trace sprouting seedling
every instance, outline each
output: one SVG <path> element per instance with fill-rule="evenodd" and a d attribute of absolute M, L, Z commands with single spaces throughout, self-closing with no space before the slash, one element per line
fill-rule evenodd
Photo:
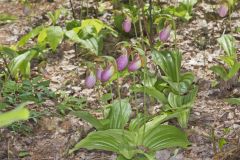
<path fill-rule="evenodd" d="M 131 25 L 132 27 L 131 23 L 131 19 L 127 17 L 123 22 L 122 25 L 123 30 L 128 33 L 129 32 L 131 31 Z"/>

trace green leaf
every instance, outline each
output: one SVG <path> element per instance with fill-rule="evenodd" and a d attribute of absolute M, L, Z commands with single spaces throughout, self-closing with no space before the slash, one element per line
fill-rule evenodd
<path fill-rule="evenodd" d="M 180 78 L 180 72 L 182 56 L 181 55 L 179 52 L 165 51 L 159 52 L 155 50 L 153 50 L 152 54 L 153 60 L 161 69 L 164 73 L 171 81 L 175 82 L 179 82 Z"/>
<path fill-rule="evenodd" d="M 8 112 L 0 114 L 0 127 L 3 127 L 9 125 L 14 122 L 22 120 L 27 120 L 29 118 L 30 114 L 29 110 L 25 108 L 23 108 L 31 102 L 26 102 L 21 104 L 17 107 L 17 108 Z"/>
<path fill-rule="evenodd" d="M 126 100 L 115 100 L 112 105 L 110 111 L 108 118 L 110 120 L 110 124 L 109 128 L 114 129 L 119 129 L 124 128 L 124 127 L 129 120 L 131 112 L 131 107 L 128 101 L 128 100 L 124 99 Z"/>
<path fill-rule="evenodd" d="M 239 71 L 240 67 L 240 63 L 236 62 L 235 62 L 233 66 L 232 65 L 232 69 L 231 67 L 228 74 L 227 73 L 227 78 L 230 79 L 236 75 Z"/>
<path fill-rule="evenodd" d="M 94 127 L 98 130 L 100 130 L 104 128 L 104 125 L 101 123 L 102 122 L 87 112 L 79 111 L 77 112 L 72 112 L 74 115 L 88 122 Z"/>
<path fill-rule="evenodd" d="M 137 117 L 131 120 L 130 124 L 129 125 L 129 131 L 136 131 L 141 127 L 143 126 L 147 119 L 145 118 L 143 114 L 140 113 L 136 115 Z"/>
<path fill-rule="evenodd" d="M 35 28 L 27 34 L 25 35 L 18 41 L 17 46 L 18 47 L 23 47 L 30 39 L 35 37 L 41 32 L 44 27 L 43 26 L 39 26 Z"/>
<path fill-rule="evenodd" d="M 237 50 L 236 45 L 236 41 L 234 37 L 230 35 L 222 35 L 221 37 L 217 39 L 218 42 L 224 50 L 226 55 L 228 56 L 232 56 L 236 57 L 236 52 Z"/>
<path fill-rule="evenodd" d="M 117 32 L 109 26 L 100 20 L 98 19 L 86 19 L 82 21 L 81 28 L 87 28 L 85 27 L 91 26 L 95 28 L 97 32 L 97 34 L 99 34 L 101 30 L 105 29 L 105 28 L 110 31 L 111 34 L 115 36 L 117 36 Z"/>
<path fill-rule="evenodd" d="M 0 13 L 0 24 L 5 23 L 11 23 L 11 22 L 16 20 L 19 18 L 15 16 L 10 14 L 4 13 Z"/>
<path fill-rule="evenodd" d="M 221 150 L 222 150 L 224 145 L 228 143 L 227 142 L 224 138 L 220 138 L 218 144 L 218 145 L 220 149 Z"/>
<path fill-rule="evenodd" d="M 1 46 L 0 44 L 0 56 L 3 57 L 1 56 L 6 56 L 10 58 L 13 58 L 17 56 L 18 55 L 16 51 L 13 49 L 9 47 Z"/>
<path fill-rule="evenodd" d="M 47 37 L 47 29 L 44 29 L 39 33 L 38 38 L 38 43 L 40 43 L 44 42 Z"/>
<path fill-rule="evenodd" d="M 74 30 L 68 30 L 70 31 L 66 31 L 65 34 L 68 38 L 74 42 L 80 43 L 84 43 L 82 41 L 84 40 L 80 39 L 76 31 Z"/>
<path fill-rule="evenodd" d="M 174 147 L 182 147 L 186 148 L 189 144 L 187 137 L 185 133 L 179 129 L 173 126 L 165 125 L 160 125 L 160 126 L 146 131 L 143 141 L 143 145 L 151 150 L 157 151 L 162 149 Z"/>
<path fill-rule="evenodd" d="M 47 41 L 49 44 L 51 48 L 51 49 L 55 51 L 58 46 L 61 42 L 63 38 L 64 33 L 61 27 L 57 26 L 50 26 L 47 30 Z"/>
<path fill-rule="evenodd" d="M 146 94 L 154 98 L 160 102 L 164 104 L 167 103 L 167 99 L 165 95 L 164 94 L 153 87 L 136 86 L 135 86 L 131 89 L 135 92 L 144 92 L 144 90 Z"/>
<path fill-rule="evenodd" d="M 17 78 L 19 72 L 26 78 L 28 78 L 30 74 L 30 63 L 31 59 L 35 56 L 37 52 L 34 50 L 31 50 L 27 51 L 25 53 L 21 54 L 13 59 L 10 63 L 10 70 L 12 75 Z"/>
<path fill-rule="evenodd" d="M 136 135 L 135 133 L 131 133 L 131 132 L 119 129 L 110 129 L 108 130 L 102 131 L 92 132 L 85 138 L 77 144 L 76 144 L 74 148 L 69 151 L 69 153 L 71 153 L 81 148 L 85 148 L 91 150 L 93 149 L 111 151 L 120 154 L 122 154 L 125 158 L 130 159 L 133 157 L 135 151 L 136 145 L 135 147 L 134 142 Z"/>
<path fill-rule="evenodd" d="M 230 99 L 226 99 L 224 100 L 230 104 L 235 105 L 240 105 L 240 98 L 228 98 Z"/>
<path fill-rule="evenodd" d="M 222 79 L 226 81 L 227 80 L 228 80 L 227 76 L 228 74 L 226 70 L 223 66 L 217 65 L 215 66 L 213 66 L 209 69 L 211 70 L 216 74 L 222 78 Z"/>

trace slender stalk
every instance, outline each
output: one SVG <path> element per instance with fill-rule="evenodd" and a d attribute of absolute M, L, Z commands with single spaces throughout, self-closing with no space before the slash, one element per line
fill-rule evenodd
<path fill-rule="evenodd" d="M 110 85 L 110 90 L 112 98 L 111 96 L 112 99 L 112 103 L 113 101 L 113 89 L 111 83 Z"/>
<path fill-rule="evenodd" d="M 136 26 L 135 22 L 133 23 L 135 34 L 136 38 L 138 38 L 138 36 Z"/>
<path fill-rule="evenodd" d="M 141 8 L 142 12 L 143 22 L 143 26 L 149 41 L 151 47 L 152 45 L 152 43 L 151 38 L 148 32 L 147 27 L 147 20 L 145 16 L 144 9 L 144 5 L 143 1 L 139 0 L 137 0 L 139 8 Z M 140 16 L 139 17 L 140 19 Z"/>
<path fill-rule="evenodd" d="M 9 76 L 12 80 L 15 78 L 13 78 L 9 67 L 7 62 L 6 58 L 4 58 L 3 54 L 2 57 L 5 67 L 7 70 L 7 72 L 4 68 L 4 72 L 9 75 Z"/>
<path fill-rule="evenodd" d="M 144 123 L 143 136 L 144 138 L 146 126 L 147 109 L 146 102 L 146 89 L 144 84 L 143 88 L 144 86 L 144 92 L 143 90 L 144 94 L 143 100 L 144 116 Z M 143 49 L 146 53 L 146 49 L 144 43 L 144 36 L 142 31 L 143 31 L 141 23 L 141 17 L 140 19 L 141 14 L 139 14 L 139 22 L 141 34 L 141 40 Z M 139 0 L 137 1 L 140 9 L 141 7 L 142 9 L 143 15 L 141 16 L 144 16 L 143 19 L 145 19 L 145 18 L 144 11 L 144 5 L 142 4 L 140 4 Z M 144 66 L 144 83 L 146 80 L 146 63 Z M 148 33 L 147 34 L 147 35 L 150 41 L 150 39 Z M 142 144 L 143 142 L 143 137 L 142 139 Z M 146 31 L 147 33 L 147 30 Z"/>
<path fill-rule="evenodd" d="M 152 11 L 152 0 L 149 0 L 149 7 L 150 21 L 150 37 L 151 43 L 150 44 L 154 43 L 153 42 L 153 36 L 152 38 L 153 34 L 153 24 Z"/>
<path fill-rule="evenodd" d="M 76 15 L 74 10 L 72 0 L 69 0 L 70 5 L 72 13 L 74 19 L 76 19 Z"/>

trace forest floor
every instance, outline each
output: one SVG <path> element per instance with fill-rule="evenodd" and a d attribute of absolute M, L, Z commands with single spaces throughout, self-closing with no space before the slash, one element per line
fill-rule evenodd
<path fill-rule="evenodd" d="M 217 62 L 215 61 L 221 52 L 216 40 L 221 34 L 229 32 L 227 24 L 228 18 L 217 18 L 215 11 L 211 4 L 204 1 L 199 3 L 194 7 L 193 18 L 187 23 L 181 23 L 177 28 L 177 45 L 183 55 L 183 63 L 182 70 L 192 70 L 197 78 L 196 82 L 199 86 L 198 96 L 191 112 L 189 126 L 186 132 L 192 145 L 186 149 L 181 149 L 175 157 L 170 158 L 172 160 L 207 160 L 214 159 L 214 146 L 219 144 L 214 139 L 224 138 L 228 141 L 224 147 L 223 152 L 219 153 L 220 159 L 236 160 L 240 160 L 240 149 L 236 146 L 240 136 L 240 106 L 232 106 L 224 102 L 224 97 L 239 94 L 239 87 L 222 94 L 218 88 L 213 88 L 212 84 L 216 77 L 212 73 L 209 68 Z M 26 135 L 6 129 L 0 129 L 0 159 L 20 159 L 20 153 L 28 153 L 21 159 L 42 160 L 62 159 L 71 160 L 108 160 L 117 158 L 115 154 L 108 152 L 81 150 L 71 155 L 66 154 L 68 149 L 85 136 L 92 128 L 89 124 L 69 114 L 64 116 L 56 114 L 57 110 L 55 106 L 59 103 L 55 100 L 46 100 L 40 108 L 32 107 L 38 111 L 48 109 L 49 113 L 44 115 L 36 122 L 28 122 L 32 129 L 31 133 Z M 45 79 L 50 80 L 50 89 L 57 93 L 64 91 L 66 94 L 78 97 L 87 97 L 88 103 L 87 110 L 98 116 L 102 115 L 97 111 L 101 106 L 97 100 L 98 96 L 94 89 L 84 89 L 85 68 L 80 65 L 83 60 L 78 56 L 82 53 L 75 53 L 74 48 L 71 43 L 65 42 L 58 48 L 57 53 L 50 55 L 43 71 L 39 72 L 33 68 L 34 74 L 42 75 Z M 44 2 L 37 2 L 31 9 L 31 15 L 24 15 L 22 5 L 14 2 L 0 2 L 0 13 L 10 13 L 19 18 L 11 23 L 0 25 L 0 44 L 7 45 L 16 43 L 18 39 L 32 28 L 42 24 L 47 21 L 45 16 L 46 12 L 51 11 L 62 6 L 69 8 L 70 4 L 66 1 L 58 0 L 52 3 Z M 174 150 L 164 150 L 157 152 L 156 156 L 158 160 L 167 160 L 171 155 Z M 240 25 L 240 11 L 233 13 L 232 24 L 232 30 Z M 238 46 L 238 53 L 240 53 L 240 35 L 234 35 L 237 40 Z M 170 40 L 165 46 L 170 46 L 174 42 Z M 157 106 L 148 106 L 149 110 Z M 220 157 L 224 154 L 227 157 Z M 228 133 L 225 132 L 228 128 Z"/>

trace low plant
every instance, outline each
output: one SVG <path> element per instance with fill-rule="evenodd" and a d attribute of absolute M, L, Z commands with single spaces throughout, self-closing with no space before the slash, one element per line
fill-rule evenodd
<path fill-rule="evenodd" d="M 218 42 L 223 50 L 224 50 L 224 56 L 220 56 L 220 60 L 224 63 L 218 65 L 212 66 L 210 69 L 219 77 L 223 80 L 226 81 L 228 81 L 238 74 L 240 67 L 240 63 L 238 62 L 237 55 L 236 41 L 233 36 L 229 35 L 222 35 L 218 40 Z"/>
<path fill-rule="evenodd" d="M 83 109 L 86 105 L 86 98 L 84 97 L 79 98 L 71 96 L 64 95 L 62 98 L 63 99 L 61 103 L 57 105 L 57 110 L 61 113 L 59 114 L 65 115 L 70 112 L 73 111 L 78 111 Z"/>
<path fill-rule="evenodd" d="M 0 111 L 0 128 L 3 127 L 5 127 L 13 123 L 18 121 L 27 120 L 29 118 L 30 114 L 29 110 L 24 107 L 30 103 L 28 102 L 26 102 L 19 105 L 19 106 L 12 110 L 7 112 L 1 113 Z"/>
<path fill-rule="evenodd" d="M 92 124 L 98 131 L 92 132 L 85 138 L 75 145 L 75 147 L 68 152 L 71 153 L 81 148 L 85 148 L 90 150 L 95 149 L 110 151 L 114 152 L 118 154 L 118 159 L 127 159 L 141 159 L 145 157 L 150 160 L 156 159 L 154 157 L 155 152 L 162 149 L 174 147 L 187 147 L 189 143 L 186 136 L 184 132 L 177 128 L 173 126 L 165 125 L 161 125 L 161 123 L 174 116 L 165 114 L 157 116 L 153 118 L 149 117 L 147 118 L 140 114 L 129 122 L 131 112 L 131 107 L 127 100 L 116 100 L 111 104 L 106 107 L 107 112 L 104 119 L 99 120 L 95 118 L 89 114 L 85 112 L 75 112 L 74 114 Z M 127 125 L 128 121 L 129 123 L 128 128 Z"/>
<path fill-rule="evenodd" d="M 1 93 L 3 100 L 4 101 L 0 102 L 0 109 L 3 109 L 7 107 L 5 106 L 19 104 L 26 101 L 32 101 L 36 103 L 36 104 L 40 104 L 44 102 L 44 101 L 48 99 L 55 98 L 55 93 L 48 88 L 50 83 L 48 80 L 44 80 L 40 77 L 36 77 L 31 80 L 23 80 L 22 83 L 18 83 L 10 80 L 2 84 L 2 89 Z"/>
<path fill-rule="evenodd" d="M 163 109 L 166 111 L 176 112 L 180 112 L 177 117 L 180 126 L 186 129 L 187 125 L 190 111 L 196 97 L 198 88 L 193 84 L 194 80 L 194 76 L 192 72 L 181 73 L 181 61 L 182 57 L 180 52 L 174 51 L 163 51 L 159 52 L 153 49 L 152 56 L 153 60 L 156 65 L 160 67 L 162 75 L 155 80 L 148 84 L 148 86 L 145 84 L 138 86 L 133 87 L 133 90 L 137 92 L 144 92 L 150 96 L 156 99 L 163 104 Z"/>

